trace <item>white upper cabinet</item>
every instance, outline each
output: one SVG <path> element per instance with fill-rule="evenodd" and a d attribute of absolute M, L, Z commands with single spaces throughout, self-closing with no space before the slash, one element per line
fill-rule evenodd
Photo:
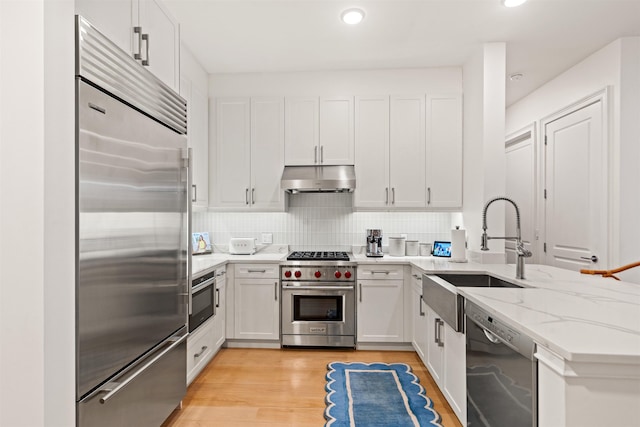
<path fill-rule="evenodd" d="M 158 0 L 76 0 L 76 12 L 87 19 L 94 26 L 122 49 L 129 53 L 161 80 L 169 86 L 178 91 L 180 82 L 179 75 L 179 66 L 180 36 L 178 23 Z"/>
<path fill-rule="evenodd" d="M 320 97 L 320 146 L 319 163 L 327 165 L 354 165 L 354 118 L 353 97 Z"/>
<path fill-rule="evenodd" d="M 181 72 L 180 95 L 187 100 L 187 130 L 188 144 L 192 151 L 192 179 L 191 198 L 194 206 L 208 207 L 209 158 L 208 123 L 209 118 L 208 109 L 208 75 L 188 49 L 183 47 L 181 57 Z"/>
<path fill-rule="evenodd" d="M 463 144 L 462 131 L 462 95 L 427 95 L 426 102 L 426 165 L 427 207 L 438 208 L 462 208 L 462 148 Z"/>
<path fill-rule="evenodd" d="M 335 165 L 354 164 L 354 126 L 353 97 L 287 97 L 285 101 L 285 165 Z"/>
<path fill-rule="evenodd" d="M 283 210 L 285 194 L 280 185 L 284 163 L 284 101 L 282 97 L 261 97 L 251 99 L 251 201 L 252 207 L 263 210 Z"/>
<path fill-rule="evenodd" d="M 355 170 L 357 182 L 354 194 L 354 206 L 364 208 L 387 208 L 389 201 L 389 96 L 358 96 L 355 102 Z"/>
<path fill-rule="evenodd" d="M 413 96 L 392 96 L 390 107 L 390 152 L 389 156 L 390 162 L 390 190 L 389 203 L 391 207 L 400 208 L 424 208 L 426 204 L 425 165 L 425 116 L 424 112 L 425 100 L 424 95 L 415 95 Z"/>
<path fill-rule="evenodd" d="M 216 172 L 211 174 L 215 179 L 215 193 L 212 199 L 214 207 L 241 209 L 254 209 L 276 211 L 284 210 L 284 192 L 279 188 L 284 164 L 284 101 L 282 97 L 237 97 L 215 99 L 216 146 L 215 155 Z"/>

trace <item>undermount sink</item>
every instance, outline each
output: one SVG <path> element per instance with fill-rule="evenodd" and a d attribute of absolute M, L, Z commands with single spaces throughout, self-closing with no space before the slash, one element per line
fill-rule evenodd
<path fill-rule="evenodd" d="M 439 277 L 451 284 L 457 287 L 479 287 L 502 288 L 522 288 L 522 286 L 496 278 L 486 274 L 438 274 L 437 277 Z"/>

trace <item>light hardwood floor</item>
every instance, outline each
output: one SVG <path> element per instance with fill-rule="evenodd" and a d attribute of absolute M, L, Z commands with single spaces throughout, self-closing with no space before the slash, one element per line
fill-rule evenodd
<path fill-rule="evenodd" d="M 333 361 L 403 363 L 409 364 L 434 403 L 434 407 L 442 417 L 441 424 L 445 427 L 456 427 L 461 425 L 415 352 L 334 350 L 314 349 L 222 349 L 189 387 L 181 409 L 175 411 L 162 427 L 251 426 L 323 426 L 325 422 L 323 415 L 325 407 L 325 376 L 327 372 L 327 364 Z"/>

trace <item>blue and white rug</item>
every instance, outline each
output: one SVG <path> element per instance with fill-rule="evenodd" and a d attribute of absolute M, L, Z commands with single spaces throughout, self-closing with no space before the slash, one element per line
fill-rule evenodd
<path fill-rule="evenodd" d="M 392 364 L 380 363 L 351 363 L 333 362 L 328 365 L 326 407 L 325 412 L 326 426 L 338 427 L 349 426 L 376 427 L 391 426 L 395 427 L 408 426 L 440 426 L 440 416 L 433 408 L 433 402 L 427 396 L 416 375 L 412 374 L 410 365 L 399 363 Z"/>

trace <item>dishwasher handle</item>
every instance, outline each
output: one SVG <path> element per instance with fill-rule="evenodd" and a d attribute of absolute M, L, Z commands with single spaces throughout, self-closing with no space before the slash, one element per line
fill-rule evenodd
<path fill-rule="evenodd" d="M 533 358 L 533 352 L 530 354 L 525 354 L 522 350 L 518 348 L 501 337 L 495 334 L 486 328 L 472 317 L 466 316 L 468 322 L 470 321 L 479 327 L 482 331 L 489 342 L 493 344 L 503 344 L 515 351 L 531 359 Z M 467 332 L 468 334 L 468 327 Z"/>

